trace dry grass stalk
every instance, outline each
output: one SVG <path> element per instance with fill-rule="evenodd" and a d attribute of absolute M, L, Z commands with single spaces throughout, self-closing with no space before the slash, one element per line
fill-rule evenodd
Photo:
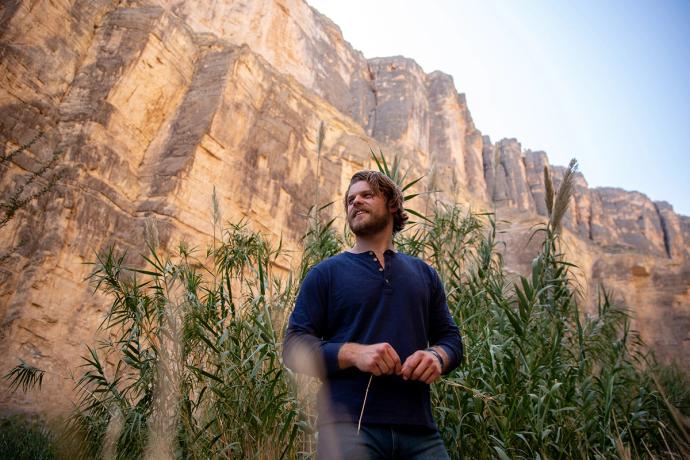
<path fill-rule="evenodd" d="M 496 193 L 497 186 L 497 182 L 496 178 L 498 173 L 498 167 L 500 156 L 500 151 L 497 143 L 493 147 L 493 160 L 494 158 L 493 167 L 493 185 L 491 195 L 491 199 L 494 203 L 494 207 L 497 200 Z"/>
<path fill-rule="evenodd" d="M 373 379 L 373 374 L 371 374 L 366 389 L 359 418 L 358 422 L 357 433 L 359 436 L 364 411 L 367 399 L 369 390 Z"/>
<path fill-rule="evenodd" d="M 317 137 L 317 152 L 316 171 L 316 175 L 317 179 L 315 182 L 316 190 L 315 190 L 313 207 L 316 214 L 316 218 L 318 219 L 318 210 L 320 205 L 319 200 L 319 182 L 318 178 L 321 178 L 320 171 L 320 163 L 321 153 L 325 136 L 325 126 L 322 120 L 319 125 Z"/>
<path fill-rule="evenodd" d="M 553 214 L 554 195 L 554 189 L 548 166 L 549 165 L 545 165 L 544 168 L 545 193 L 545 199 L 549 218 Z"/>
<path fill-rule="evenodd" d="M 690 435 L 687 430 L 685 421 L 682 414 L 678 410 L 669 400 L 667 396 L 663 386 L 659 381 L 657 376 L 652 371 L 651 376 L 657 389 L 662 397 L 662 399 L 670 413 L 673 419 L 677 425 L 679 431 L 688 445 L 690 445 Z"/>
<path fill-rule="evenodd" d="M 144 236 L 146 244 L 154 251 L 158 249 L 160 245 L 159 234 L 157 227 L 156 221 L 151 217 L 147 217 L 144 222 Z"/>
<path fill-rule="evenodd" d="M 562 220 L 567 210 L 572 194 L 574 182 L 574 175 L 577 169 L 577 161 L 573 158 L 565 172 L 561 183 L 556 194 L 550 221 L 550 226 L 554 231 L 559 232 L 562 224 Z"/>
<path fill-rule="evenodd" d="M 179 414 L 178 405 L 180 382 L 183 367 L 182 360 L 182 345 L 183 311 L 185 290 L 178 279 L 166 279 L 166 296 L 169 301 L 163 318 L 164 328 L 160 338 L 159 357 L 157 374 L 157 386 L 154 398 L 152 415 L 150 423 L 150 435 L 146 448 L 144 458 L 150 460 L 159 460 L 176 458 L 175 447 Z"/>
<path fill-rule="evenodd" d="M 474 396 L 482 400 L 486 403 L 494 400 L 494 397 L 481 392 L 477 390 L 463 385 L 457 382 L 449 380 L 444 378 L 439 381 L 444 384 L 455 387 L 460 388 L 470 393 Z"/>
<path fill-rule="evenodd" d="M 620 459 L 623 460 L 631 460 L 632 458 L 630 447 L 624 444 L 619 435 L 616 439 L 615 442 L 616 449 Z"/>
<path fill-rule="evenodd" d="M 124 424 L 122 414 L 118 407 L 114 406 L 110 409 L 111 415 L 109 420 L 104 438 L 102 459 L 107 460 L 115 460 L 117 457 L 117 443 L 122 431 Z"/>

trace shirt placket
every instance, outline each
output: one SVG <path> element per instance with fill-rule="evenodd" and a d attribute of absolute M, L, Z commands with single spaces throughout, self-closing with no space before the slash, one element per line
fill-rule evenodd
<path fill-rule="evenodd" d="M 391 294 L 392 292 L 391 258 L 384 253 L 385 262 L 385 269 L 381 264 L 376 255 L 373 251 L 369 251 L 369 255 L 373 263 L 375 263 L 377 269 L 379 273 L 383 279 L 384 293 L 387 294 Z"/>
<path fill-rule="evenodd" d="M 384 277 L 384 292 L 389 294 L 392 293 L 392 274 L 393 260 L 392 253 L 384 253 L 385 263 L 385 267 L 383 271 Z"/>
<path fill-rule="evenodd" d="M 378 270 L 381 275 L 383 275 L 384 270 L 381 264 L 376 255 L 373 251 L 369 251 L 368 253 L 373 263 L 374 263 Z"/>

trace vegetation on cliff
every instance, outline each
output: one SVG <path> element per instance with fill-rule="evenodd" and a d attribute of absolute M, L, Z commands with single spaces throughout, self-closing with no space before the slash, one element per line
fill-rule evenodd
<path fill-rule="evenodd" d="M 313 208 L 301 263 L 293 274 L 274 275 L 274 262 L 281 252 L 243 222 L 228 225 L 205 253 L 181 244 L 174 255 L 165 255 L 150 230 L 143 268 L 125 267 L 125 257 L 114 248 L 98 257 L 91 279 L 95 287 L 113 300 L 103 327 L 109 338 L 86 352 L 82 377 L 77 381 L 78 407 L 62 440 L 75 446 L 84 458 L 150 458 L 161 453 L 172 458 L 310 458 L 314 449 L 313 382 L 284 368 L 280 358 L 281 338 L 301 280 L 310 266 L 342 249 L 348 235 L 341 235 Z M 474 215 L 457 206 L 437 203 L 432 212 L 397 237 L 398 250 L 427 259 L 444 279 L 450 309 L 462 330 L 467 359 L 459 369 L 432 386 L 435 415 L 452 458 L 687 458 L 690 442 L 678 406 L 687 411 L 688 392 L 667 370 L 659 374 L 657 364 L 629 324 L 626 312 L 617 307 L 608 293 L 602 292 L 595 316 L 585 315 L 570 273 L 574 267 L 563 258 L 558 230 L 568 199 L 568 172 L 558 192 L 547 193 L 550 221 L 534 232 L 543 242 L 528 277 L 510 278 L 504 269 L 495 238 L 497 226 L 493 215 Z M 40 373 L 26 364 L 8 377 L 18 385 L 37 385 Z M 397 164 L 378 163 L 383 170 L 400 183 L 405 180 Z M 215 225 L 219 224 L 220 214 L 214 205 Z"/>

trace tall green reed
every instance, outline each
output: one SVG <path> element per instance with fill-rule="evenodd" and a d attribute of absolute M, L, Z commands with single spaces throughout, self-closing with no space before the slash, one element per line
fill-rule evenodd
<path fill-rule="evenodd" d="M 667 458 L 681 458 L 688 453 L 688 445 L 681 427 L 676 424 L 649 372 L 653 359 L 636 333 L 631 331 L 627 312 L 616 306 L 610 294 L 602 290 L 597 316 L 584 315 L 581 311 L 570 271 L 574 266 L 565 260 L 559 236 L 561 218 L 569 201 L 569 185 L 576 165 L 572 162 L 552 203 L 550 221 L 537 231 L 543 245 L 532 265 L 532 275 L 513 281 L 507 278 L 495 244 L 496 226 L 491 216 L 482 221 L 475 215 L 463 214 L 454 206 L 438 208 L 427 231 L 414 233 L 402 246 L 418 248 L 435 265 L 445 282 L 450 309 L 461 326 L 468 359 L 459 370 L 433 388 L 435 414 L 445 440 L 455 458 L 616 458 L 630 456 L 641 458 L 663 455 Z"/>
<path fill-rule="evenodd" d="M 304 413 L 290 391 L 278 350 L 281 332 L 276 327 L 277 317 L 288 308 L 293 288 L 270 276 L 270 267 L 277 254 L 259 234 L 249 231 L 245 223 L 239 223 L 226 229 L 220 242 L 208 251 L 208 259 L 198 259 L 194 251 L 182 245 L 174 257 L 165 257 L 153 246 L 145 257 L 145 267 L 137 268 L 123 266 L 124 257 L 111 249 L 99 258 L 91 278 L 97 288 L 114 299 L 103 326 L 112 338 L 90 349 L 84 365 L 85 372 L 79 382 L 79 407 L 72 420 L 74 432 L 85 440 L 83 450 L 85 457 L 100 456 L 108 442 L 108 432 L 113 439 L 116 458 L 154 457 L 153 452 L 169 452 L 169 457 L 196 458 L 292 458 L 297 455 L 299 438 L 307 428 Z M 111 434 L 114 419 L 120 426 Z M 116 363 L 107 367 L 105 360 Z"/>

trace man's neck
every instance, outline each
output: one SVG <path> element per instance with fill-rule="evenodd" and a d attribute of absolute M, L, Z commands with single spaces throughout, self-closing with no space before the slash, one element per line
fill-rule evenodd
<path fill-rule="evenodd" d="M 356 236 L 355 243 L 349 252 L 358 253 L 373 251 L 377 256 L 382 265 L 384 262 L 384 257 L 383 255 L 386 250 L 394 251 L 393 238 L 392 233 L 388 234 L 383 233 L 364 237 Z"/>

